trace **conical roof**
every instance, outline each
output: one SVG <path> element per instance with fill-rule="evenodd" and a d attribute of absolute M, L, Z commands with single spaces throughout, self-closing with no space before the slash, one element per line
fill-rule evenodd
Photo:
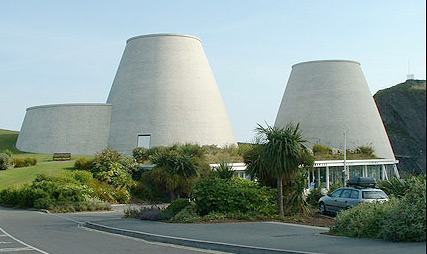
<path fill-rule="evenodd" d="M 362 71 L 359 63 L 354 61 L 336 60 L 329 60 L 325 61 L 313 61 L 300 63 L 293 66 L 274 125 L 282 128 L 288 123 L 299 123 L 304 137 L 309 140 L 312 145 L 317 143 L 331 147 L 343 149 L 344 140 L 343 133 L 346 132 L 347 148 L 352 149 L 362 146 L 372 146 L 378 158 L 395 159 L 385 128 Z"/>
<path fill-rule="evenodd" d="M 110 137 L 110 146 L 123 152 L 129 153 L 137 146 L 138 136 L 145 135 L 149 137 L 150 147 L 171 145 L 175 143 L 197 143 L 201 145 L 216 145 L 237 144 L 228 115 L 220 94 L 217 84 L 202 46 L 200 39 L 192 36 L 172 34 L 155 34 L 135 37 L 128 40 L 107 101 L 112 107 Z"/>

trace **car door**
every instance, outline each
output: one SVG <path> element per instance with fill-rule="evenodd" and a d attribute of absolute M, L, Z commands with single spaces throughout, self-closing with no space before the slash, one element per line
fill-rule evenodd
<path fill-rule="evenodd" d="M 326 207 L 327 205 L 328 210 L 335 212 L 338 210 L 339 210 L 338 203 L 338 199 L 340 195 L 341 194 L 343 189 L 338 189 L 333 192 L 332 192 L 330 196 L 325 203 Z"/>
<path fill-rule="evenodd" d="M 361 191 L 357 190 L 352 190 L 351 193 L 349 201 L 349 207 L 352 207 L 358 205 L 360 202 L 360 197 L 361 199 L 360 195 Z"/>
<path fill-rule="evenodd" d="M 349 200 L 350 202 L 350 197 L 352 190 L 350 189 L 343 189 L 343 190 L 340 195 L 337 199 L 337 209 L 340 210 L 347 209 L 350 205 Z"/>

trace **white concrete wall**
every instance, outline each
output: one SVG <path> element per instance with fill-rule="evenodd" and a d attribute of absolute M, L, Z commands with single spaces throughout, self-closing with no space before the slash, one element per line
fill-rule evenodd
<path fill-rule="evenodd" d="M 57 152 L 71 152 L 72 154 L 87 155 L 92 155 L 108 146 L 109 133 L 111 110 L 111 105 L 107 104 L 62 104 L 60 105 L 51 105 L 39 106 L 28 108 L 26 114 L 16 145 L 17 149 L 27 152 L 51 154 Z"/>
<path fill-rule="evenodd" d="M 347 138 L 347 148 L 349 149 L 364 145 L 371 145 L 374 149 L 376 155 L 380 158 L 394 159 L 394 155 L 385 129 L 377 108 L 358 62 L 350 61 L 331 60 L 327 61 L 316 61 L 300 63 L 293 66 L 274 125 L 283 128 L 288 122 L 299 123 L 304 137 L 310 141 L 311 145 L 317 143 L 328 146 L 342 149 L 344 140 L 343 134 L 346 130 Z"/>
<path fill-rule="evenodd" d="M 169 34 L 139 36 L 129 39 L 113 83 L 107 102 L 113 105 L 112 110 L 110 138 L 109 146 L 122 152 L 129 153 L 137 146 L 137 135 L 142 134 L 151 134 L 151 147 L 158 146 L 167 146 L 172 144 L 189 142 L 204 145 L 216 144 L 217 145 L 236 144 L 235 138 L 228 115 L 206 56 L 199 38 L 190 36 Z"/>

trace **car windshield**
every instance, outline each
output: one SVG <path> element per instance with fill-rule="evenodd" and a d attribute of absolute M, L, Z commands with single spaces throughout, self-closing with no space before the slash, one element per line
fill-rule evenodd
<path fill-rule="evenodd" d="M 363 191 L 362 194 L 362 198 L 365 199 L 384 199 L 388 198 L 386 194 L 383 191 L 379 190 L 377 191 Z"/>

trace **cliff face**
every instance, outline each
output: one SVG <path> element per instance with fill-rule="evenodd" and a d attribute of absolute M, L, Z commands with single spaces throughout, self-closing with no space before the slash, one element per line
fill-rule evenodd
<path fill-rule="evenodd" d="M 400 173 L 404 175 L 408 173 L 426 173 L 426 80 L 408 80 L 403 83 L 397 85 L 377 92 L 374 96 L 378 108 L 388 134 L 396 157 L 400 162 L 398 166 Z"/>

